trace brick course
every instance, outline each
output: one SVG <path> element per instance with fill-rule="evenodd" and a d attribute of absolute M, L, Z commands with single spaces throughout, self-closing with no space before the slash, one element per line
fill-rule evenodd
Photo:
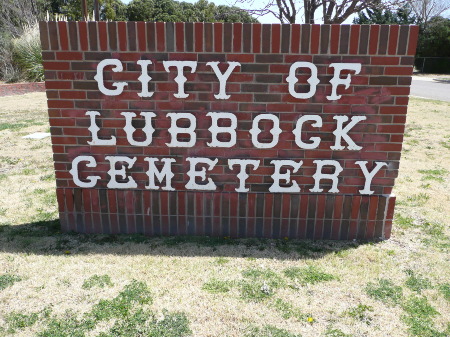
<path fill-rule="evenodd" d="M 205 235 L 308 238 L 313 239 L 362 239 L 389 238 L 395 201 L 391 193 L 398 170 L 418 28 L 414 26 L 299 25 L 220 23 L 78 22 L 40 22 L 40 26 L 61 223 L 64 230 L 91 233 L 143 233 L 149 235 Z M 289 94 L 286 78 L 291 64 L 298 61 L 312 62 L 317 66 L 320 83 L 314 96 L 309 99 L 296 99 Z M 155 131 L 152 144 L 147 147 L 130 146 L 125 136 L 123 111 L 153 111 L 157 116 L 152 120 Z M 237 144 L 231 148 L 208 148 L 210 120 L 206 112 L 232 112 L 238 119 Z M 164 144 L 170 142 L 170 119 L 165 115 L 172 112 L 190 112 L 197 118 L 197 144 L 191 148 L 169 148 Z M 282 132 L 278 145 L 268 149 L 257 149 L 252 144 L 249 132 L 254 118 L 263 112 L 278 116 Z M 151 191 L 144 188 L 147 178 L 144 157 L 174 157 L 172 186 L 178 191 Z M 185 157 L 219 158 L 219 162 L 208 174 L 217 186 L 216 192 L 198 192 L 186 190 L 188 164 Z M 131 190 L 111 190 L 106 188 L 108 165 L 105 155 L 120 155 L 139 158 L 129 171 L 139 188 Z M 272 185 L 273 159 L 304 160 L 301 169 L 290 177 L 302 188 L 300 194 L 270 194 L 267 189 Z M 335 115 L 362 115 L 368 118 L 353 128 L 349 135 L 362 149 L 357 151 L 329 149 L 334 142 Z M 335 159 L 344 169 L 339 177 L 339 194 L 326 193 L 331 186 L 326 179 L 320 184 L 325 193 L 309 193 L 314 184 L 315 159 Z M 124 71 L 112 73 L 107 67 L 104 73 L 105 85 L 110 88 L 113 81 L 128 81 L 128 85 L 120 96 L 103 96 L 94 78 L 98 62 L 109 57 L 122 60 Z M 338 87 L 339 100 L 329 101 L 333 71 L 328 65 L 335 62 L 362 63 L 361 73 L 353 75 L 349 89 Z M 306 113 L 322 116 L 323 126 L 317 129 L 305 123 L 302 140 L 321 136 L 321 145 L 313 150 L 300 149 L 295 143 L 292 131 L 298 118 Z M 95 188 L 83 189 L 75 185 L 69 172 L 72 160 L 79 155 L 91 155 L 98 161 L 95 168 L 80 167 L 81 179 L 93 173 L 101 177 Z M 198 62 L 196 73 L 185 73 L 187 99 L 177 99 L 173 95 L 177 90 L 175 70 L 166 73 L 162 60 L 190 60 Z M 205 65 L 210 61 L 240 61 L 227 82 L 228 100 L 218 100 L 213 97 L 219 90 L 219 83 L 211 68 Z M 261 159 L 259 169 L 249 172 L 247 183 L 250 193 L 237 193 L 237 167 L 230 171 L 227 161 L 231 158 Z M 88 110 L 99 111 L 100 138 L 117 137 L 117 146 L 88 146 L 90 139 Z M 368 196 L 358 194 L 364 185 L 364 176 L 356 164 L 356 160 L 367 160 L 369 170 L 378 160 L 388 163 L 373 179 L 371 187 L 375 194 Z M 155 92 L 152 98 L 142 98 L 137 95 L 141 90 L 140 68 L 135 62 L 141 59 L 151 60 L 149 90 Z M 136 140 L 143 140 L 143 119 L 137 116 L 132 124 L 138 129 L 134 135 Z M 262 122 L 260 140 L 270 140 L 270 123 Z M 308 75 L 298 75 L 297 91 L 306 92 Z"/>

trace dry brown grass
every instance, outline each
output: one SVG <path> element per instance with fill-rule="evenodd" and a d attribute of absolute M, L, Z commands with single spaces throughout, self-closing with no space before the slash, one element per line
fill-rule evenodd
<path fill-rule="evenodd" d="M 408 277 L 406 270 L 411 269 L 430 280 L 432 288 L 423 290 L 421 294 L 440 314 L 433 318 L 434 330 L 445 331 L 450 315 L 449 303 L 439 290 L 439 285 L 450 282 L 449 243 L 449 187 L 450 103 L 412 99 L 408 117 L 407 135 L 395 192 L 398 197 L 397 220 L 391 240 L 370 244 L 348 243 L 308 243 L 302 254 L 296 252 L 299 242 L 256 241 L 257 246 L 194 243 L 168 244 L 167 240 L 153 239 L 139 244 L 136 238 L 111 238 L 61 234 L 56 231 L 46 232 L 47 221 L 56 218 L 50 140 L 27 140 L 20 137 L 25 134 L 49 129 L 45 119 L 45 97 L 42 93 L 1 98 L 0 124 L 11 123 L 17 125 L 0 131 L 0 224 L 0 274 L 17 275 L 23 279 L 0 291 L 0 336 L 33 336 L 46 329 L 48 322 L 42 318 L 32 326 L 9 333 L 6 321 L 9 312 L 33 313 L 50 307 L 52 315 L 61 316 L 68 308 L 78 314 L 89 313 L 99 300 L 113 298 L 133 279 L 145 282 L 152 291 L 154 301 L 150 308 L 158 314 L 164 309 L 186 312 L 194 336 L 244 336 L 249 327 L 272 325 L 303 336 L 324 336 L 335 328 L 351 336 L 408 336 L 408 327 L 402 317 L 406 314 L 401 305 L 388 305 L 368 295 L 364 288 L 381 277 L 403 288 L 403 298 L 409 298 L 415 293 L 404 285 Z M 261 302 L 246 301 L 241 297 L 240 285 L 244 279 L 242 272 L 253 268 L 275 272 L 287 284 L 277 289 L 273 297 Z M 312 266 L 335 277 L 332 281 L 309 284 L 295 283 L 282 274 L 286 268 Z M 202 289 L 203 283 L 213 279 L 233 281 L 230 292 L 213 294 Z M 112 287 L 82 289 L 83 282 L 94 274 L 109 275 L 113 283 Z M 286 318 L 274 306 L 275 299 L 281 299 L 297 308 L 306 316 Z M 366 313 L 370 320 L 362 320 L 347 313 L 360 304 L 373 307 Z M 97 336 L 99 331 L 107 331 L 113 322 L 109 321 L 100 324 L 85 336 Z M 438 168 L 447 170 L 423 181 L 426 174 L 418 171 Z M 37 121 L 37 125 L 18 127 L 19 123 L 31 119 Z M 308 315 L 315 320 L 311 323 L 306 322 Z M 292 248 L 289 253 L 280 248 Z M 36 224 L 24 228 L 27 223 Z"/>

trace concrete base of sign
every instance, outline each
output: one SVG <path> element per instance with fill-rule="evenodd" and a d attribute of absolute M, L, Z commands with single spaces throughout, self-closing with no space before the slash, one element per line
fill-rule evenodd
<path fill-rule="evenodd" d="M 359 239 L 386 239 L 390 237 L 395 200 L 395 195 L 360 196 L 356 195 L 247 193 L 224 192 L 215 193 L 176 191 L 140 191 L 101 189 L 59 188 L 57 192 L 60 208 L 60 217 L 63 231 L 71 231 L 85 233 L 120 234 L 132 234 L 139 233 L 151 236 L 192 235 L 281 238 L 348 240 Z"/>

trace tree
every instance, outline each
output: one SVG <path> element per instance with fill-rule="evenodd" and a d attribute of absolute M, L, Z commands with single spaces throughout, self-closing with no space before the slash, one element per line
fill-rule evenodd
<path fill-rule="evenodd" d="M 81 5 L 81 0 L 50 0 L 52 4 L 51 9 L 52 7 L 51 14 L 62 14 L 66 16 L 68 20 L 76 20 L 74 21 L 82 20 Z M 126 5 L 120 0 L 98 0 L 99 4 L 100 13 L 100 20 L 126 20 Z M 94 9 L 93 0 L 87 0 L 87 9 L 88 14 L 92 16 Z"/>
<path fill-rule="evenodd" d="M 134 0 L 129 3 L 127 10 L 127 16 L 128 20 L 133 21 L 161 21 L 170 22 L 179 21 L 181 18 L 178 3 L 172 0 Z"/>
<path fill-rule="evenodd" d="M 450 57 L 450 19 L 445 18 L 438 16 L 430 19 L 428 22 L 427 26 L 422 29 L 419 36 L 419 40 L 417 50 L 417 56 L 424 57 Z"/>
<path fill-rule="evenodd" d="M 228 6 L 220 5 L 216 7 L 215 14 L 215 21 L 220 22 L 231 22 L 252 23 L 256 23 L 259 21 L 245 11 L 238 7 L 234 6 Z"/>
<path fill-rule="evenodd" d="M 358 13 L 358 17 L 353 20 L 353 23 L 358 24 L 413 24 L 417 23 L 417 18 L 411 13 L 411 9 L 407 6 L 405 6 L 394 11 L 387 9 L 384 10 L 376 8 L 374 9 L 366 9 L 366 11 Z"/>
<path fill-rule="evenodd" d="M 186 22 L 258 22 L 246 12 L 236 7 L 222 6 L 217 6 L 213 3 L 206 0 L 200 0 L 195 3 L 180 2 L 172 0 L 132 0 L 127 8 L 127 16 L 130 21 L 156 21 L 175 22 L 175 21 Z"/>
<path fill-rule="evenodd" d="M 416 16 L 417 16 L 418 20 L 426 26 L 431 18 L 437 17 L 450 8 L 450 0 L 409 0 L 408 2 Z"/>
<path fill-rule="evenodd" d="M 42 19 L 46 2 L 42 0 L 2 0 L 0 3 L 0 31 L 5 34 L 9 34 L 15 37 L 19 36 L 22 32 L 24 28 L 31 25 L 40 19 Z"/>
<path fill-rule="evenodd" d="M 104 15 L 104 19 L 112 21 L 125 21 L 127 18 L 126 13 L 127 7 L 122 1 L 118 0 L 106 0 L 103 11 Z M 102 15 L 102 11 L 101 9 L 101 13 Z"/>
<path fill-rule="evenodd" d="M 272 14 L 282 23 L 294 23 L 298 21 L 299 13 L 303 13 L 303 22 L 310 24 L 315 23 L 316 19 L 320 18 L 323 23 L 330 24 L 341 24 L 353 14 L 358 13 L 369 8 L 389 9 L 407 1 L 405 0 L 300 0 L 266 0 L 264 6 L 256 9 L 253 8 L 255 0 L 250 1 L 246 0 L 236 0 L 235 4 L 240 4 L 250 6 L 244 9 L 252 14 L 259 16 L 268 14 Z"/>

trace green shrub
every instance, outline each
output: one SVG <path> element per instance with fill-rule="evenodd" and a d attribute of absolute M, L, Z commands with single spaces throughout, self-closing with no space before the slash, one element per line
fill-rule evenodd
<path fill-rule="evenodd" d="M 11 82 L 16 82 L 21 80 L 22 74 L 18 67 L 14 64 L 13 57 L 13 49 L 12 36 L 6 32 L 0 32 L 0 80 L 10 83 Z"/>
<path fill-rule="evenodd" d="M 23 33 L 19 37 L 12 40 L 13 56 L 14 63 L 20 68 L 27 80 L 34 81 L 42 81 L 44 78 L 44 72 L 42 62 L 42 51 L 40 42 L 38 25 L 36 23 L 35 25 L 25 28 Z"/>

